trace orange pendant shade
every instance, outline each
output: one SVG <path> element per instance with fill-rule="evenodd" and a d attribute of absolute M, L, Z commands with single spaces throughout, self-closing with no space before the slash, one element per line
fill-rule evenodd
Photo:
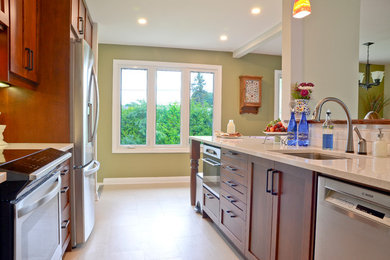
<path fill-rule="evenodd" d="M 311 13 L 311 9 L 310 2 L 309 0 L 295 0 L 293 10 L 293 17 L 296 18 L 301 18 L 305 17 Z"/>

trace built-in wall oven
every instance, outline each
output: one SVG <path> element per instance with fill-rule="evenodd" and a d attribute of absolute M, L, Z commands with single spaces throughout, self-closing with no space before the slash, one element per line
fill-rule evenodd
<path fill-rule="evenodd" d="M 221 155 L 221 148 L 212 146 L 204 144 L 203 147 L 203 186 L 206 188 L 216 196 L 219 197 L 220 189 L 220 177 Z"/>
<path fill-rule="evenodd" d="M 62 168 L 61 164 L 69 158 L 72 154 L 49 148 L 1 165 L 0 166 L 0 172 L 6 173 L 6 180 L 0 184 L 0 260 L 48 259 L 55 260 L 61 259 L 62 254 L 61 223 L 61 198 L 60 191 L 61 183 L 60 172 Z"/>

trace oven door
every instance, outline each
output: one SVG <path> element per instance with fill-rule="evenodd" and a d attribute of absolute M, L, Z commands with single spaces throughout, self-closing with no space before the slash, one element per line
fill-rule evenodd
<path fill-rule="evenodd" d="M 220 160 L 217 159 L 204 154 L 203 155 L 203 185 L 211 192 L 218 197 L 219 197 L 220 189 L 220 164 L 221 166 Z"/>
<path fill-rule="evenodd" d="M 60 184 L 59 171 L 50 178 L 36 188 L 28 195 L 19 202 L 15 204 L 15 260 L 26 259 L 32 260 L 45 259 L 60 259 L 62 252 L 61 248 L 60 213 Z"/>

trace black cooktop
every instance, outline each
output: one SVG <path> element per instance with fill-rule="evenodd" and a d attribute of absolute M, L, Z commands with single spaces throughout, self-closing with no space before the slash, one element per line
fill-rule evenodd
<path fill-rule="evenodd" d="M 1 159 L 7 162 L 0 163 L 0 172 L 6 172 L 6 181 L 0 184 L 0 201 L 9 201 L 16 198 L 16 197 L 26 186 L 32 182 L 30 175 L 37 172 L 40 169 L 67 153 L 65 152 L 51 148 L 42 150 L 3 150 L 2 158 Z"/>

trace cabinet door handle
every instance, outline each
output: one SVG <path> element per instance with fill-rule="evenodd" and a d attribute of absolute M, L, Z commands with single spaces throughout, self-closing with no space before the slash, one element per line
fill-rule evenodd
<path fill-rule="evenodd" d="M 66 175 L 69 171 L 69 169 L 65 169 L 61 171 L 60 174 L 62 176 Z"/>
<path fill-rule="evenodd" d="M 234 168 L 230 166 L 226 166 L 226 170 L 227 169 L 231 171 L 236 171 L 239 169 L 235 168 Z"/>
<path fill-rule="evenodd" d="M 228 151 L 229 154 L 234 156 L 239 154 L 237 153 L 232 151 Z"/>
<path fill-rule="evenodd" d="M 229 218 L 234 218 L 238 216 L 234 215 L 232 211 L 229 210 L 225 212 L 231 217 Z"/>
<path fill-rule="evenodd" d="M 226 196 L 226 198 L 229 202 L 234 203 L 238 201 L 236 200 L 231 196 Z"/>
<path fill-rule="evenodd" d="M 215 199 L 213 198 L 215 197 L 210 194 L 205 194 L 208 199 Z"/>
<path fill-rule="evenodd" d="M 230 181 L 226 181 L 226 184 L 231 187 L 235 187 L 238 185 L 234 183 L 235 182 Z"/>
<path fill-rule="evenodd" d="M 30 50 L 31 55 L 30 56 L 31 58 L 30 69 L 29 69 L 31 72 L 34 68 L 34 54 L 33 50 Z"/>
<path fill-rule="evenodd" d="M 65 193 L 69 190 L 69 186 L 65 186 L 67 187 L 63 187 L 61 190 L 61 193 Z"/>
<path fill-rule="evenodd" d="M 271 192 L 271 189 L 267 188 L 269 187 L 269 173 L 274 170 L 272 168 L 268 168 L 270 169 L 267 169 L 266 178 L 266 192 L 269 193 Z"/>
<path fill-rule="evenodd" d="M 79 29 L 78 27 L 79 34 L 82 34 L 80 35 L 84 34 L 84 21 L 83 17 L 79 17 Z M 81 25 L 81 30 L 80 27 L 80 23 Z"/>
<path fill-rule="evenodd" d="M 273 172 L 272 170 L 271 181 L 272 181 L 271 184 L 271 194 L 274 195 L 278 195 L 278 191 L 279 193 L 278 189 L 275 193 L 274 186 L 274 177 L 275 173 L 279 174 L 282 172 L 275 170 Z"/>
<path fill-rule="evenodd" d="M 27 70 L 30 70 L 31 58 L 31 50 L 29 48 L 25 48 L 25 51 L 27 51 L 28 60 L 27 62 L 27 66 L 23 67 Z"/>
<path fill-rule="evenodd" d="M 66 229 L 68 226 L 70 222 L 70 220 L 66 220 L 62 222 L 61 227 L 62 229 Z"/>

